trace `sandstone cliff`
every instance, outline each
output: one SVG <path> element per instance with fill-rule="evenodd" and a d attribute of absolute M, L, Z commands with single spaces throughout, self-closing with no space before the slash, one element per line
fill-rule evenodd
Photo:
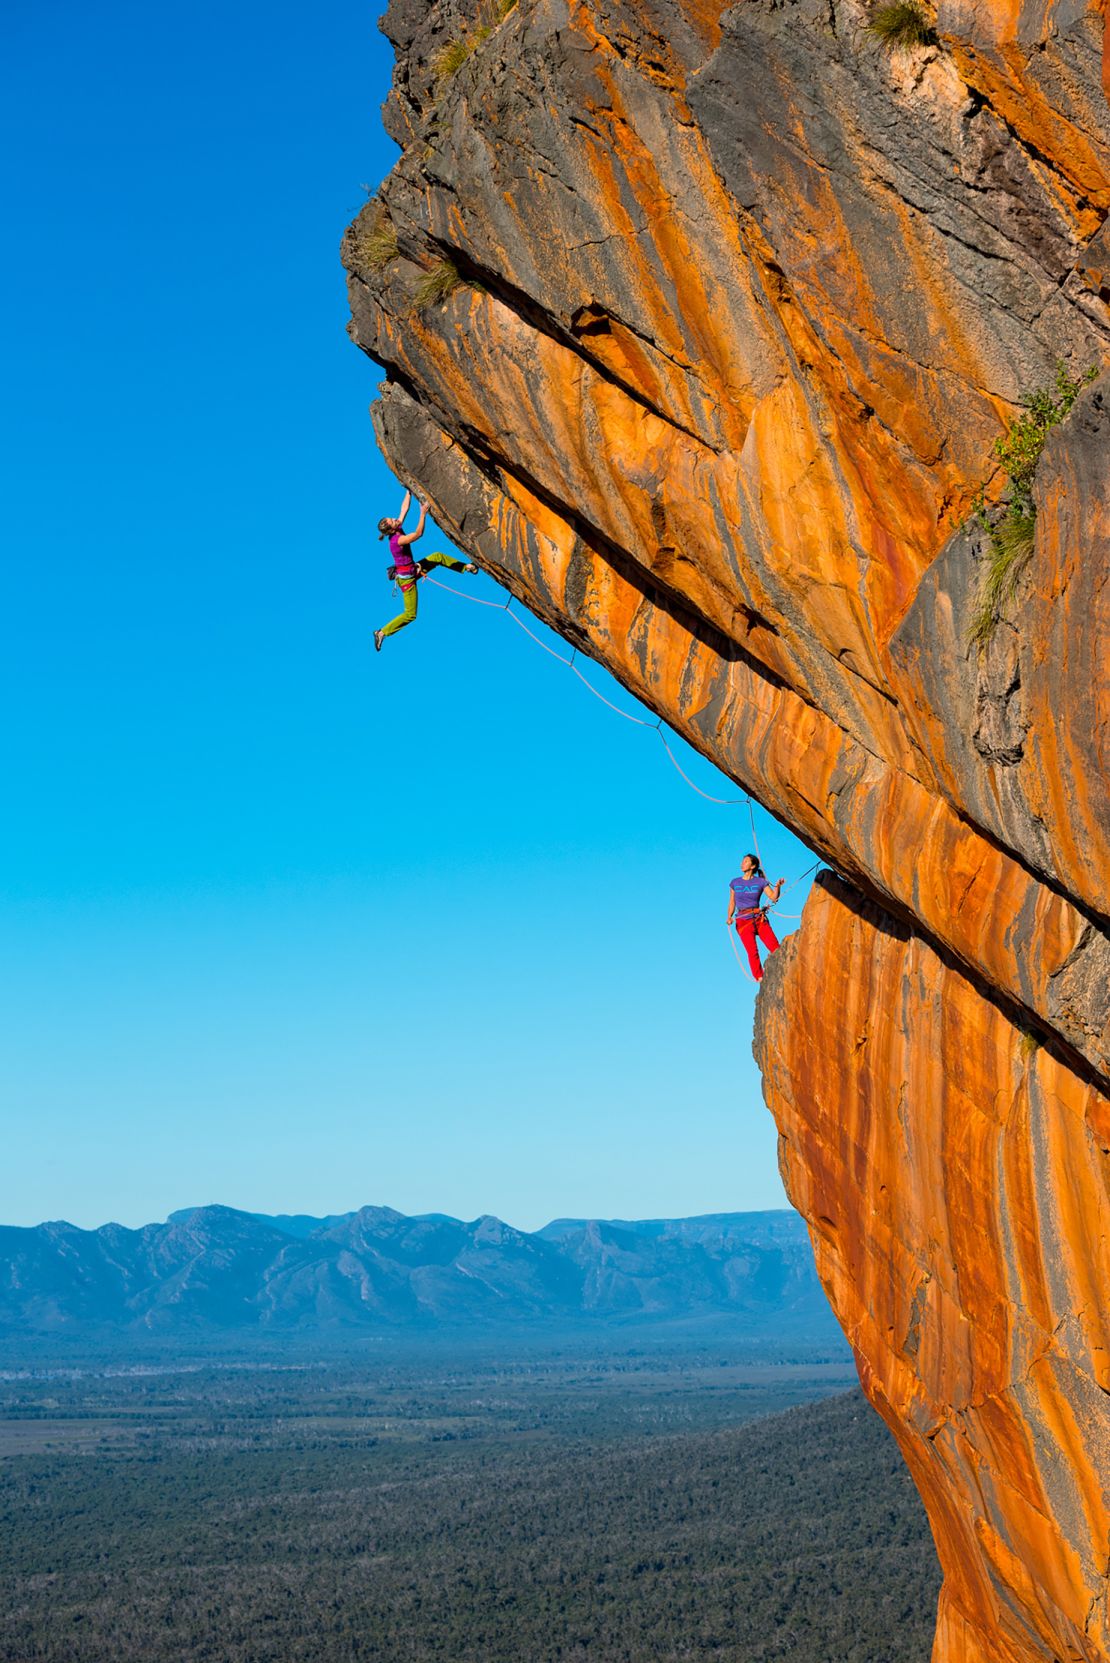
<path fill-rule="evenodd" d="M 1102 17 L 1078 0 L 941 0 L 934 44 L 890 55 L 874 46 L 862 8 L 845 0 L 744 0 L 724 13 L 697 0 L 520 0 L 504 17 L 469 0 L 394 0 L 384 24 L 399 53 L 386 119 L 402 160 L 345 240 L 354 339 L 389 372 L 373 417 L 395 471 L 427 494 L 442 525 L 527 605 L 615 675 L 833 865 L 761 993 L 756 1042 L 791 1194 L 811 1224 L 823 1276 L 873 1401 L 895 1429 L 925 1497 L 945 1569 L 937 1659 L 1099 1658 L 1110 1655 L 1110 1291 L 1107 1200 L 1110 1051 L 1110 681 L 1105 644 L 1110 610 L 1110 376 L 1095 380 L 1048 442 L 1036 474 L 1036 546 L 984 652 L 967 646 L 990 541 L 966 516 L 979 490 L 999 494 L 990 453 L 1024 390 L 1050 382 L 1058 358 L 1078 369 L 1110 362 L 1110 119 L 1099 83 Z M 421 306 L 431 274 L 446 297 Z"/>

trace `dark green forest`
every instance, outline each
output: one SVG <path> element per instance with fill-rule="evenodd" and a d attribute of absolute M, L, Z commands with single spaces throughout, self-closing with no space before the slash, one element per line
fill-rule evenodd
<path fill-rule="evenodd" d="M 750 1364 L 733 1358 L 633 1356 L 596 1359 L 418 1361 L 391 1367 L 202 1368 L 141 1374 L 11 1378 L 0 1382 L 0 1657 L 10 1663 L 193 1663 L 341 1663 L 360 1658 L 392 1663 L 650 1663 L 701 1658 L 733 1663 L 927 1663 L 940 1576 L 922 1509 L 889 1435 L 856 1391 L 827 1395 L 847 1383 L 843 1363 Z"/>

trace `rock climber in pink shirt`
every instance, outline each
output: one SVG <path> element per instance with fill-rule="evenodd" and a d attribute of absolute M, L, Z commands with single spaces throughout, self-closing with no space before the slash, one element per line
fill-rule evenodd
<path fill-rule="evenodd" d="M 442 566 L 454 571 L 476 573 L 479 567 L 474 563 L 465 563 L 437 551 L 415 560 L 410 547 L 424 532 L 427 511 L 425 505 L 419 504 L 419 518 L 415 530 L 407 534 L 403 533 L 403 524 L 411 503 L 411 492 L 406 492 L 397 518 L 383 517 L 378 523 L 379 539 L 388 537 L 392 563 L 388 575 L 397 580 L 404 602 L 402 611 L 387 624 L 374 632 L 375 651 L 380 651 L 383 640 L 415 620 L 418 606 L 417 583 L 432 566 Z"/>

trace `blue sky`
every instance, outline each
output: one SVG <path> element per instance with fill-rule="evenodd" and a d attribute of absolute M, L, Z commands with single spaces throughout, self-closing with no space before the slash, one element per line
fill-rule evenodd
<path fill-rule="evenodd" d="M 428 590 L 418 624 L 374 658 L 370 631 L 393 610 L 373 522 L 400 497 L 375 449 L 367 409 L 380 374 L 347 340 L 340 232 L 396 155 L 379 127 L 391 56 L 370 9 L 345 1 L 159 7 L 16 1 L 4 17 L 3 167 L 9 253 L 0 275 L 5 316 L 3 686 L 0 941 L 0 1221 L 142 1222 L 205 1200 L 262 1210 L 335 1211 L 373 1200 L 408 1211 L 495 1212 L 528 1229 L 557 1214 L 661 1215 L 782 1205 L 773 1134 L 750 1054 L 752 991 L 726 946 L 726 886 L 751 838 L 745 812 L 706 804 L 677 779 L 655 738 L 610 714 L 503 617 Z M 805 869 L 807 853 L 763 815 L 759 841 L 772 878 Z M 687 764 L 708 791 L 730 790 L 696 757 Z"/>

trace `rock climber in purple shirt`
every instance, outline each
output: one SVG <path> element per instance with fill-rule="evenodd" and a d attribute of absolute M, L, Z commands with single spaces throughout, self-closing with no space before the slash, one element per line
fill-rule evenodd
<path fill-rule="evenodd" d="M 435 552 L 415 560 L 410 546 L 424 533 L 427 509 L 425 505 L 419 504 L 419 518 L 415 531 L 403 534 L 403 524 L 411 503 L 411 493 L 406 492 L 397 518 L 384 517 L 378 522 L 379 540 L 388 536 L 392 565 L 388 574 L 397 580 L 403 599 L 403 610 L 387 624 L 374 632 L 375 651 L 380 651 L 384 639 L 405 627 L 417 617 L 417 583 L 432 566 L 442 566 L 453 571 L 476 573 L 479 567 L 473 563 L 464 563 L 443 553 Z"/>
<path fill-rule="evenodd" d="M 733 922 L 746 950 L 752 975 L 757 982 L 762 979 L 763 971 L 756 942 L 757 933 L 769 953 L 777 949 L 779 943 L 768 922 L 761 903 L 764 892 L 770 896 L 772 905 L 777 903 L 784 880 L 780 878 L 774 886 L 769 884 L 755 855 L 747 854 L 742 859 L 742 875 L 731 880 L 727 923 L 730 927 Z"/>

